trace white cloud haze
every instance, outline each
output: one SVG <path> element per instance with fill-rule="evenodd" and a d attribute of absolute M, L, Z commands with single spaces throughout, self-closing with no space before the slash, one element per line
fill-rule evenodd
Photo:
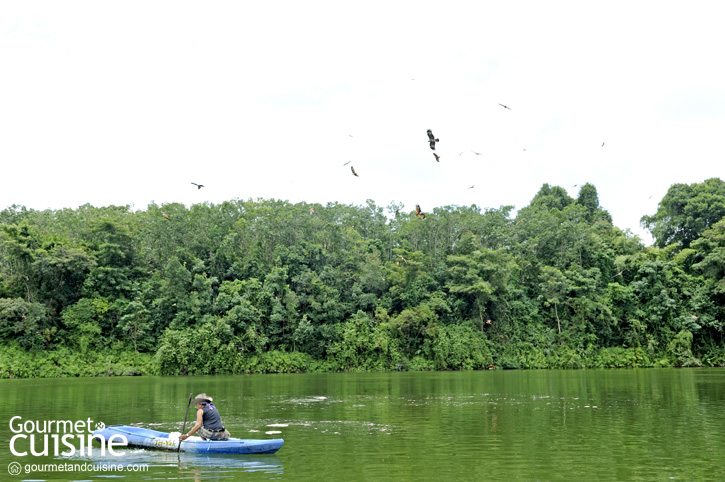
<path fill-rule="evenodd" d="M 35 209 L 130 204 L 142 210 L 151 202 L 189 204 L 261 197 L 311 202 L 363 204 L 368 198 L 383 206 L 394 200 L 412 210 L 417 202 L 427 211 L 443 205 L 526 206 L 544 182 L 564 187 L 575 198 L 579 185 L 589 182 L 597 187 L 601 205 L 612 214 L 615 225 L 649 239 L 639 224 L 640 216 L 653 214 L 670 185 L 724 177 L 725 65 L 721 58 L 725 37 L 718 2 L 364 2 L 288 2 L 66 1 L 62 2 L 5 2 L 0 5 L 0 114 L 0 209 L 16 204 Z M 439 139 L 437 164 L 425 137 L 429 127 Z M 350 161 L 361 177 L 354 178 L 345 162 Z M 198 191 L 191 181 L 207 186 Z"/>

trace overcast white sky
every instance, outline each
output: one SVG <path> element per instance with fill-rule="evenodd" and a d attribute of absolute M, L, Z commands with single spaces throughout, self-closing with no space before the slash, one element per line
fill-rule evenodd
<path fill-rule="evenodd" d="M 129 204 L 144 210 L 150 202 L 219 203 L 229 199 L 268 198 L 324 203 L 362 204 L 369 198 L 384 206 L 395 200 L 411 211 L 418 202 L 426 212 L 443 205 L 526 206 L 544 183 L 562 186 L 575 198 L 580 185 L 588 181 L 597 187 L 601 205 L 612 214 L 615 225 L 651 240 L 638 223 L 642 215 L 653 214 L 670 185 L 725 177 L 725 32 L 720 2 L 616 1 L 357 2 L 283 1 L 63 1 L 5 1 L 0 9 L 0 209 L 16 204 L 36 209 Z M 427 128 L 439 138 L 437 164 L 427 142 Z M 198 191 L 191 181 L 207 186 Z M 351 164 L 361 177 L 351 176 Z"/>

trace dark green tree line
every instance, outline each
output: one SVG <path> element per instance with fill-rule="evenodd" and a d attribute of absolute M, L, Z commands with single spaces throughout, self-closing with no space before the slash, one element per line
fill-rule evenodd
<path fill-rule="evenodd" d="M 657 213 L 642 220 L 655 236 L 656 247 L 646 248 L 639 239 L 613 225 L 592 184 L 583 185 L 576 200 L 559 187 L 546 185 L 512 218 L 512 206 L 483 210 L 474 205 L 437 207 L 422 220 L 393 202 L 386 210 L 369 201 L 363 206 L 297 203 L 274 200 L 234 200 L 215 205 L 153 204 L 141 212 L 118 206 L 39 211 L 13 206 L 0 212 L 0 342 L 5 348 L 0 356 L 0 376 L 156 373 L 166 374 L 258 372 L 265 371 L 523 368 L 621 366 L 689 366 L 725 364 L 725 183 L 715 178 L 696 185 L 674 185 L 660 203 Z M 80 362 L 76 355 L 91 361 L 94 368 L 85 371 L 67 364 Z"/>

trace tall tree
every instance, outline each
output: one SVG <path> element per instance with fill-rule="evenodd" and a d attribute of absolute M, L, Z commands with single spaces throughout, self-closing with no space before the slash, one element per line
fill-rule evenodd
<path fill-rule="evenodd" d="M 675 184 L 670 187 L 667 193 L 659 204 L 657 212 L 653 215 L 646 215 L 641 218 L 641 224 L 651 232 L 657 246 L 663 248 L 671 244 L 677 243 L 681 248 L 688 248 L 693 241 L 701 236 L 704 230 L 712 226 L 725 216 L 725 182 L 717 178 L 711 178 L 702 182 L 689 185 L 685 184 Z"/>
<path fill-rule="evenodd" d="M 599 202 L 598 193 L 596 187 L 590 183 L 586 183 L 581 187 L 577 198 L 576 203 L 583 206 L 587 209 L 586 219 L 591 223 L 599 221 L 605 221 L 611 224 L 612 219 L 610 214 L 600 206 Z"/>
<path fill-rule="evenodd" d="M 545 266 L 542 268 L 541 281 L 541 296 L 545 306 L 553 306 L 555 316 L 557 323 L 558 332 L 561 333 L 561 323 L 559 313 L 559 305 L 564 304 L 568 301 L 569 296 L 569 292 L 573 287 L 570 281 L 557 269 L 553 267 Z"/>

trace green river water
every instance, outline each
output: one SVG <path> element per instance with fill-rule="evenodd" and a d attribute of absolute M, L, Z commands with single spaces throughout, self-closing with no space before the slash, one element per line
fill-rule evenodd
<path fill-rule="evenodd" d="M 725 480 L 725 369 L 643 369 L 633 370 L 428 372 L 357 374 L 323 374 L 62 379 L 0 380 L 0 480 L 132 481 L 141 480 L 217 480 L 364 481 L 597 480 Z M 286 444 L 274 455 L 243 456 L 182 454 L 128 449 L 123 456 L 101 455 L 97 446 L 90 455 L 55 456 L 52 445 L 46 457 L 29 453 L 29 439 L 15 439 L 14 449 L 26 456 L 13 455 L 10 443 L 20 423 L 31 421 L 38 425 L 58 420 L 85 421 L 144 426 L 164 431 L 181 431 L 190 392 L 211 394 L 233 438 L 283 438 Z M 36 452 L 43 451 L 42 435 L 37 435 Z M 57 472 L 65 463 L 69 471 Z"/>

